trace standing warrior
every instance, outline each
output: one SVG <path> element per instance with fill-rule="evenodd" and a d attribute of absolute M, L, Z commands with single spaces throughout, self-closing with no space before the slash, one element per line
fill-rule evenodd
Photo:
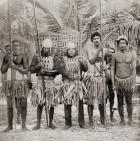
<path fill-rule="evenodd" d="M 126 37 L 124 36 L 120 36 L 117 41 L 117 44 L 119 48 L 119 51 L 114 54 L 112 60 L 112 70 L 111 70 L 113 85 L 114 89 L 116 89 L 118 100 L 118 109 L 121 120 L 120 124 L 124 126 L 125 125 L 124 114 L 124 109 L 123 107 L 124 97 L 127 105 L 128 119 L 128 124 L 131 125 L 132 121 L 132 95 L 134 91 L 135 85 L 135 65 L 134 58 L 133 54 L 129 51 L 128 50 L 128 41 Z"/>
<path fill-rule="evenodd" d="M 32 98 L 32 102 L 36 107 L 37 105 L 37 125 L 32 129 L 35 130 L 36 130 L 40 128 L 40 125 L 42 113 L 43 107 L 46 106 L 49 110 L 49 127 L 53 129 L 55 129 L 55 127 L 52 122 L 53 121 L 54 109 L 55 101 L 54 96 L 55 98 L 54 87 L 54 79 L 57 73 L 57 72 L 55 69 L 55 57 L 52 53 L 52 47 L 53 45 L 51 39 L 45 39 L 42 43 L 41 58 L 38 57 L 40 56 L 35 55 L 31 63 L 30 70 L 31 73 L 36 73 L 37 79 L 37 86 L 34 88 Z M 45 86 L 43 86 L 42 78 L 43 80 L 44 79 Z M 46 117 L 48 117 L 47 112 L 48 111 L 44 111 L 46 112 Z M 48 109 L 44 109 L 46 110 Z M 43 78 L 42 77 L 43 75 Z M 48 120 L 47 121 L 48 123 Z"/>
<path fill-rule="evenodd" d="M 78 51 L 76 48 L 75 44 L 71 41 L 69 41 L 66 46 L 67 48 L 66 55 L 62 57 L 64 58 L 62 60 L 63 69 L 60 71 L 62 74 L 64 82 L 63 93 L 64 104 L 65 120 L 65 125 L 64 130 L 65 130 L 69 129 L 72 125 L 72 113 L 71 108 L 73 104 L 77 104 L 78 106 L 78 119 L 79 125 L 81 128 L 85 128 L 84 114 L 83 101 L 83 89 L 86 91 L 80 80 L 81 78 L 81 71 L 87 71 L 88 66 L 87 65 L 87 64 L 83 59 L 78 56 Z"/>
<path fill-rule="evenodd" d="M 17 121 L 16 122 L 17 122 L 17 124 L 20 124 L 22 122 L 20 121 L 20 116 L 21 116 L 20 107 L 19 104 L 18 104 L 19 102 L 17 98 L 15 98 L 15 105 L 17 110 Z M 4 61 L 6 59 L 6 56 L 10 55 L 11 52 L 11 49 L 9 44 L 5 45 L 6 55 L 5 54 Z M 4 74 L 4 81 L 5 81 L 5 79 L 7 79 L 7 77 L 5 76 L 5 74 Z M 9 74 L 9 75 L 11 75 Z M 10 76 L 9 76 L 10 77 Z"/>
<path fill-rule="evenodd" d="M 90 127 L 93 127 L 93 111 L 96 97 L 98 101 L 98 107 L 100 112 L 100 116 L 101 124 L 105 125 L 104 107 L 104 89 L 102 71 L 102 52 L 101 52 L 103 49 L 100 44 L 101 44 L 101 36 L 99 32 L 93 32 L 91 36 L 91 41 L 93 42 L 93 46 L 92 47 L 88 47 L 86 51 L 86 55 L 88 60 L 88 70 L 87 75 L 84 79 L 85 84 L 88 91 L 87 103 L 88 107 L 89 123 Z M 104 51 L 105 53 L 105 50 Z"/>
<path fill-rule="evenodd" d="M 7 97 L 7 104 L 8 110 L 7 108 L 8 120 L 8 127 L 3 131 L 7 132 L 13 129 L 13 100 L 14 96 L 15 98 L 18 102 L 17 104 L 17 108 L 20 109 L 22 122 L 22 130 L 27 130 L 26 123 L 25 125 L 27 113 L 27 102 L 28 88 L 25 82 L 26 76 L 25 74 L 27 74 L 28 66 L 27 60 L 22 52 L 21 45 L 18 40 L 13 40 L 12 43 L 13 54 L 9 53 L 5 56 L 2 64 L 1 71 L 4 75 L 5 79 L 4 80 L 3 88 L 5 93 Z M 14 77 L 14 85 L 13 83 L 14 91 L 13 95 L 12 93 L 12 86 L 11 73 L 11 69 L 13 69 Z M 6 47 L 10 47 L 9 45 Z"/>

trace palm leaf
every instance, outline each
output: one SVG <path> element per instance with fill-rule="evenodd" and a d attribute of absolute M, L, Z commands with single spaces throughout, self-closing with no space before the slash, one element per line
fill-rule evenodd
<path fill-rule="evenodd" d="M 35 4 L 38 9 L 42 10 L 45 14 L 44 18 L 46 18 L 46 21 L 50 31 L 53 32 L 59 32 L 61 30 L 62 26 L 62 24 L 57 21 L 59 20 L 57 20 L 55 16 L 54 18 L 54 16 L 47 8 L 44 4 L 45 3 L 38 2 L 40 1 L 35 1 Z M 28 2 L 32 3 L 33 1 L 32 0 L 28 0 Z M 39 18 L 38 16 L 37 18 Z"/>

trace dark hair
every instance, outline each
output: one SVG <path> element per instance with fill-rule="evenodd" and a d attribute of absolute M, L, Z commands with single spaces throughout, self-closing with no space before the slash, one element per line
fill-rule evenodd
<path fill-rule="evenodd" d="M 17 40 L 12 40 L 12 44 L 17 43 L 21 43 Z"/>
<path fill-rule="evenodd" d="M 106 54 L 104 58 L 104 59 L 106 63 L 107 64 L 111 62 L 112 56 L 111 54 Z M 109 62 L 107 62 L 107 58 L 109 58 Z"/>
<path fill-rule="evenodd" d="M 6 46 L 5 44 L 5 50 L 7 47 L 11 47 L 10 46 L 8 43 Z"/>
<path fill-rule="evenodd" d="M 128 46 L 128 41 L 126 39 L 122 38 L 121 39 L 117 41 L 117 44 L 118 46 L 121 40 L 125 40 L 125 41 Z"/>
<path fill-rule="evenodd" d="M 100 33 L 96 31 L 97 32 L 92 33 L 91 36 L 91 40 L 93 43 L 93 39 L 95 36 L 99 36 L 101 39 L 101 34 Z"/>

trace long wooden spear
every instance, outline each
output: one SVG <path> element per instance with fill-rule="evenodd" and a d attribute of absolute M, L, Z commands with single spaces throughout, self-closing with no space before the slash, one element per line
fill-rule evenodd
<path fill-rule="evenodd" d="M 14 78 L 15 74 L 13 69 L 11 69 L 11 83 L 12 91 L 11 91 L 13 99 L 13 105 L 14 119 L 13 117 L 14 121 L 15 129 L 16 131 L 16 112 L 15 101 L 14 86 L 14 82 L 15 76 Z M 9 40 L 11 52 L 12 56 L 13 55 L 12 42 L 12 36 L 11 21 L 11 2 L 12 1 L 8 0 L 8 18 L 9 32 Z"/>
<path fill-rule="evenodd" d="M 102 70 L 103 82 L 103 95 L 104 109 L 104 113 L 105 127 L 106 125 L 106 92 L 105 79 L 105 74 Z M 102 4 L 101 0 L 99 0 L 100 4 L 100 30 L 101 38 L 102 38 Z M 104 64 L 104 52 L 102 47 L 102 67 Z M 102 44 L 101 43 L 101 45 L 102 45 Z M 102 39 L 101 39 L 101 40 L 102 40 Z"/>
<path fill-rule="evenodd" d="M 33 4 L 33 10 L 34 14 L 35 26 L 36 32 L 37 42 L 39 57 L 41 61 L 41 54 L 39 40 L 39 36 L 38 27 L 36 13 L 35 1 L 33 0 L 32 0 Z M 47 128 L 49 125 L 49 110 L 47 106 L 46 107 L 47 102 L 46 104 L 47 100 L 46 102 L 46 96 L 45 99 L 45 110 L 46 116 Z M 44 96 L 45 96 L 45 92 L 44 94 L 45 90 L 45 85 L 44 76 L 42 76 L 42 80 L 43 92 Z"/>
<path fill-rule="evenodd" d="M 32 0 L 33 4 L 33 9 L 34 17 L 34 21 L 36 33 L 37 44 L 39 57 L 41 58 L 40 46 L 39 41 L 39 34 L 37 21 L 36 12 L 35 2 L 36 1 Z"/>

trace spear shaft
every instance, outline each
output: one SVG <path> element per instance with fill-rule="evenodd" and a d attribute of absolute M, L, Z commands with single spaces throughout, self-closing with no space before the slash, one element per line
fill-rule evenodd
<path fill-rule="evenodd" d="M 14 79 L 15 74 L 13 69 L 11 69 L 11 83 L 12 91 L 11 91 L 13 99 L 13 105 L 14 119 L 13 117 L 14 121 L 15 129 L 16 131 L 16 115 L 17 117 L 16 113 L 15 100 L 14 85 L 14 81 L 15 77 Z M 11 21 L 11 4 L 10 0 L 8 0 L 8 18 L 9 32 L 9 40 L 11 53 L 13 56 L 12 42 L 12 36 Z"/>
<path fill-rule="evenodd" d="M 37 36 L 36 40 L 37 38 L 37 44 L 39 56 L 41 58 L 40 46 L 39 41 L 39 34 L 37 21 L 36 12 L 35 2 L 36 1 L 32 0 L 33 2 L 33 6 L 34 20 L 36 32 L 36 38 Z"/>
<path fill-rule="evenodd" d="M 9 32 L 9 40 L 11 52 L 12 54 L 12 37 L 11 24 L 11 7 L 10 0 L 8 0 L 8 18 Z"/>
<path fill-rule="evenodd" d="M 103 80 L 103 96 L 104 110 L 104 114 L 105 126 L 106 124 L 106 91 L 105 80 L 105 76 L 104 72 L 102 72 Z M 100 32 L 102 38 L 102 4 L 101 0 L 99 0 L 100 2 Z M 102 47 L 102 67 L 104 64 L 104 52 Z M 102 39 L 101 38 L 101 40 L 102 40 Z M 101 43 L 101 45 L 102 45 L 102 44 Z"/>

